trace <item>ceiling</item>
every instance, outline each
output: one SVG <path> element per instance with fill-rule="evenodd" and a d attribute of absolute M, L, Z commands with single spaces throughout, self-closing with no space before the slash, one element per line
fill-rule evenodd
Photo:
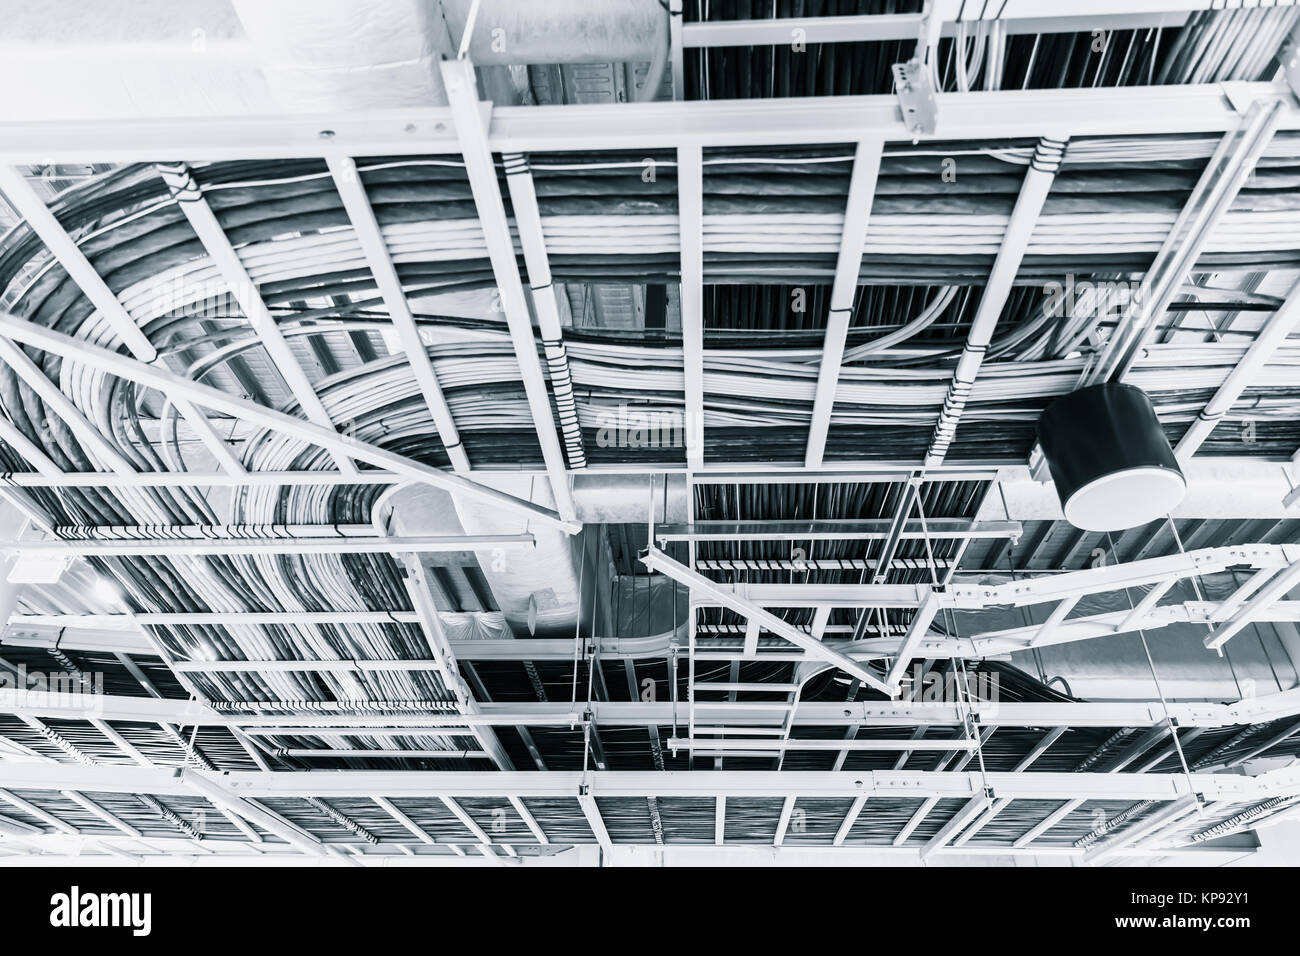
<path fill-rule="evenodd" d="M 1097 3 L 1078 15 L 1041 3 L 581 2 L 559 11 L 517 2 L 203 2 L 176 14 L 113 3 L 88 12 L 10 9 L 32 95 L 0 100 L 0 549 L 7 555 L 0 654 L 0 863 L 79 854 L 139 861 L 502 863 L 746 860 L 755 847 L 872 862 L 1087 863 L 1237 859 L 1300 801 L 1300 528 L 1296 460 L 1300 450 L 1300 123 L 1294 62 L 1300 6 L 1220 10 L 1205 2 Z M 1105 382 L 1140 387 L 1188 485 L 1182 503 L 1133 528 L 1090 532 L 1067 523 L 1039 442 L 1038 419 L 1054 399 Z"/>

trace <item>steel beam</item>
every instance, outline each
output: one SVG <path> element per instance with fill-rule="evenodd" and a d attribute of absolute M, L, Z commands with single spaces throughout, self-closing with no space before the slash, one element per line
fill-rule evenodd
<path fill-rule="evenodd" d="M 174 202 L 183 213 L 213 264 L 243 311 L 246 319 L 259 340 L 276 372 L 283 378 L 307 419 L 323 427 L 335 429 L 335 425 L 266 305 L 257 287 L 187 167 L 182 164 L 174 167 L 156 167 Z M 339 471 L 349 475 L 358 471 L 350 458 L 339 454 L 335 459 Z"/>
<path fill-rule="evenodd" d="M 680 301 L 683 365 L 684 417 L 688 470 L 697 471 L 704 465 L 703 312 L 703 171 L 702 148 L 698 143 L 679 147 L 677 151 L 677 178 L 680 268 Z"/>
<path fill-rule="evenodd" d="M 181 786 L 202 796 L 219 809 L 236 815 L 280 837 L 301 851 L 316 856 L 326 855 L 327 851 L 319 839 L 286 821 L 282 817 L 254 804 L 242 796 L 233 795 L 220 781 L 221 777 L 213 778 L 193 768 L 186 768 L 180 775 Z"/>
<path fill-rule="evenodd" d="M 836 268 L 830 295 L 829 309 L 805 456 L 805 467 L 821 468 L 833 410 L 848 330 L 852 321 L 869 219 L 877 182 L 883 146 L 883 141 L 865 138 L 857 143 L 847 198 Z"/>
<path fill-rule="evenodd" d="M 842 740 L 830 739 L 784 739 L 744 740 L 728 738 L 697 738 L 671 738 L 666 742 L 669 749 L 675 751 L 680 749 L 706 755 L 718 750 L 743 754 L 773 754 L 791 751 L 816 751 L 820 750 L 888 752 L 935 751 L 970 751 L 975 749 L 974 741 L 966 739 L 945 740 L 869 739 Z"/>
<path fill-rule="evenodd" d="M 613 847 L 611 839 L 596 801 L 595 797 L 590 795 L 590 784 L 584 783 L 579 786 L 577 799 L 597 842 L 605 853 L 611 852 Z"/>
<path fill-rule="evenodd" d="M 467 717 L 477 717 L 481 707 L 461 676 L 455 657 L 433 602 L 423 566 L 415 556 L 407 556 L 403 561 L 405 582 L 432 660 L 439 663 L 438 670 L 444 685 L 455 697 L 460 712 Z M 512 771 L 513 765 L 492 728 L 486 725 L 471 726 L 471 732 L 499 769 Z"/>
<path fill-rule="evenodd" d="M 1257 334 L 1243 358 L 1229 372 L 1227 377 L 1178 442 L 1174 450 L 1181 464 L 1192 457 L 1250 384 L 1253 377 L 1267 364 L 1296 328 L 1300 318 L 1300 282 L 1297 282 L 1279 308 L 1271 315 Z"/>
<path fill-rule="evenodd" d="M 720 520 L 696 521 L 687 525 L 657 525 L 654 530 L 655 538 L 659 543 L 677 541 L 818 540 L 873 540 L 889 536 L 891 521 L 884 519 L 822 519 L 805 521 L 771 520 L 740 521 Z M 909 521 L 902 525 L 900 537 L 908 540 L 966 538 L 1018 538 L 1022 532 L 1022 524 L 1012 521 L 971 521 L 963 519 L 929 519 L 924 525 L 918 520 Z"/>
<path fill-rule="evenodd" d="M 885 679 L 886 683 L 897 693 L 901 688 L 901 680 L 917 646 L 928 631 L 941 606 L 939 592 L 927 587 L 919 605 L 909 625 L 896 657 L 890 666 Z"/>
<path fill-rule="evenodd" d="M 14 449 L 20 456 L 35 468 L 34 478 L 47 481 L 58 481 L 63 475 L 61 468 L 51 459 L 42 448 L 30 439 L 6 418 L 0 415 L 0 441 Z"/>
<path fill-rule="evenodd" d="M 1297 560 L 1270 580 L 1259 592 L 1249 599 L 1227 619 L 1218 625 L 1204 640 L 1205 647 L 1218 650 L 1229 640 L 1248 625 L 1259 618 L 1262 613 L 1270 606 L 1281 599 L 1300 582 L 1300 560 Z"/>
<path fill-rule="evenodd" d="M 0 552 L 36 554 L 65 554 L 79 556 L 170 556 L 287 554 L 412 553 L 459 552 L 481 547 L 504 547 L 533 545 L 535 537 L 529 533 L 518 534 L 387 537 L 289 537 L 258 540 L 205 538 L 175 539 L 166 538 L 113 540 L 89 539 L 0 540 Z"/>
<path fill-rule="evenodd" d="M 982 793 L 973 797 L 957 811 L 925 845 L 919 852 L 923 861 L 936 852 L 942 852 L 960 833 L 989 807 L 990 801 L 987 795 Z"/>
<path fill-rule="evenodd" d="M 1140 356 L 1144 345 L 1151 340 L 1171 300 L 1183 286 L 1214 229 L 1232 203 L 1281 123 L 1286 107 L 1283 96 L 1259 97 L 1242 118 L 1227 131 L 1144 277 L 1138 290 L 1117 322 L 1103 352 L 1093 361 L 1084 379 L 1084 384 L 1123 379 Z"/>
<path fill-rule="evenodd" d="M 67 650 L 110 651 L 155 657 L 158 651 L 145 639 L 140 627 L 189 625 L 230 626 L 414 623 L 413 612 L 399 611 L 152 613 L 136 615 L 14 615 L 0 637 L 0 644 L 49 648 L 57 642 Z M 1047 643 L 1067 643 L 1124 633 L 1120 628 L 1151 630 L 1177 623 L 1212 623 L 1219 619 L 1224 605 L 1211 602 L 1185 602 L 1153 608 L 1139 620 L 1127 611 L 1076 617 L 1058 626 Z M 999 655 L 1027 649 L 1042 629 L 1037 624 L 1025 627 L 972 633 L 956 643 L 937 635 L 927 635 L 916 648 L 917 656 L 932 659 Z M 914 590 L 914 586 L 884 586 L 863 595 L 847 591 L 838 596 L 813 592 L 802 596 L 782 585 L 749 587 L 785 589 L 759 593 L 759 606 L 812 606 L 815 619 L 833 607 L 911 607 L 919 600 L 899 589 Z M 465 660 L 564 661 L 572 659 L 572 642 L 560 639 L 533 639 L 524 644 L 511 640 L 476 639 L 451 641 L 457 657 Z M 801 649 L 761 644 L 750 657 L 742 644 L 724 638 L 702 640 L 696 654 L 697 660 L 758 660 L 796 662 L 808 657 Z M 600 642 L 602 660 L 655 660 L 670 656 L 673 644 L 663 635 L 644 638 L 603 638 Z M 836 637 L 827 643 L 859 661 L 896 657 L 902 641 L 891 637 L 866 639 L 848 644 Z M 1258 611 L 1256 621 L 1300 623 L 1300 601 L 1280 601 Z M 268 669 L 293 666 L 294 662 L 257 661 Z M 238 669 L 240 662 L 223 662 L 218 667 Z M 417 661 L 399 666 L 421 669 Z M 748 596 L 743 586 L 737 595 Z M 343 666 L 335 661 L 327 667 Z"/>
<path fill-rule="evenodd" d="M 0 688 L 0 714 L 59 720 L 97 720 L 113 722 L 242 728 L 251 735 L 286 727 L 303 734 L 337 730 L 441 728 L 479 726 L 578 726 L 584 721 L 583 711 L 567 701 L 530 703 L 480 703 L 478 715 L 431 711 L 383 715 L 313 710 L 275 714 L 245 714 L 220 711 L 196 701 L 109 695 L 81 695 Z M 967 704 L 902 700 L 801 702 L 794 714 L 793 727 L 959 727 L 969 712 L 983 722 L 1005 727 L 1147 727 L 1165 719 L 1166 709 L 1159 701 L 1039 703 L 972 701 Z M 1258 696 L 1232 705 L 1213 703 L 1169 703 L 1168 714 L 1180 727 L 1222 727 L 1263 723 L 1300 715 L 1300 690 Z M 621 727 L 674 726 L 673 702 L 599 701 L 589 703 L 591 719 L 603 726 Z M 748 702 L 696 702 L 702 726 L 766 726 L 789 711 L 784 700 L 755 705 Z"/>
<path fill-rule="evenodd" d="M 469 470 L 470 465 L 447 401 L 439 383 L 426 346 L 412 313 L 384 237 L 353 159 L 346 155 L 331 153 L 326 156 L 329 170 L 393 326 L 397 339 L 432 417 L 436 429 L 454 470 L 460 473 Z"/>
<path fill-rule="evenodd" d="M 293 114 L 158 120 L 146 119 L 0 123 L 0 163 L 155 162 L 161 155 L 188 162 L 305 157 L 322 154 L 322 131 L 328 131 L 330 150 L 352 156 L 405 156 L 455 152 L 458 148 L 450 109 L 433 107 L 308 115 Z M 672 148 L 688 143 L 734 146 L 855 142 L 870 135 L 892 142 L 913 142 L 914 134 L 901 119 L 896 95 L 871 95 L 722 101 L 631 103 L 493 108 L 487 145 L 496 152 Z M 1166 133 L 1222 133 L 1240 124 L 1234 101 L 1291 95 L 1285 82 L 1234 83 L 1232 100 L 1221 84 L 941 93 L 936 96 L 941 122 L 934 137 L 945 140 L 1077 136 L 1156 135 Z M 1300 109 L 1287 105 L 1279 128 L 1300 129 Z"/>
<path fill-rule="evenodd" d="M 118 474 L 130 475 L 137 471 L 104 436 L 76 405 L 21 348 L 11 341 L 0 339 L 0 358 L 48 407 L 51 412 L 64 422 L 85 450 Z"/>
<path fill-rule="evenodd" d="M 862 796 L 963 799 L 982 794 L 986 783 L 1000 795 L 1016 799 L 1048 800 L 1099 799 L 1170 802 L 1197 792 L 1212 800 L 1246 803 L 1293 793 L 1300 784 L 1300 771 L 1291 767 L 1250 776 L 1235 773 L 1151 774 L 1128 773 L 875 771 L 863 772 L 775 771 L 675 771 L 505 772 L 485 774 L 427 771 L 349 771 L 345 773 L 240 771 L 215 774 L 188 769 L 179 774 L 170 769 L 52 764 L 14 764 L 6 768 L 6 786 L 19 790 L 199 795 L 224 805 L 236 800 L 244 806 L 231 810 L 250 820 L 251 800 L 308 797 L 323 799 L 383 796 L 393 800 L 413 797 L 462 798 L 641 798 L 648 796 L 697 797 L 761 797 L 856 798 Z"/>
<path fill-rule="evenodd" d="M 488 136 L 483 106 L 477 99 L 477 82 L 472 62 L 465 59 L 441 61 L 441 69 L 462 154 L 506 320 L 557 510 L 564 521 L 574 520 L 574 506 L 548 390 L 540 362 L 534 333 Z"/>
<path fill-rule="evenodd" d="M 782 46 L 797 41 L 809 44 L 863 42 L 915 41 L 927 16 L 942 18 L 941 37 L 955 37 L 958 22 L 981 22 L 980 13 L 989 7 L 970 5 L 964 14 L 960 8 L 947 13 L 936 3 L 929 13 L 788 17 L 776 17 L 765 20 L 723 20 L 685 24 L 682 29 L 682 44 L 686 49 L 746 46 Z M 1190 10 L 1211 8 L 1210 0 L 1199 3 L 1142 4 L 1142 9 L 1095 11 L 1090 8 L 1067 13 L 1038 3 L 1035 15 L 1018 12 L 1017 4 L 1003 5 L 995 20 L 1007 36 L 1177 27 L 1184 23 Z"/>

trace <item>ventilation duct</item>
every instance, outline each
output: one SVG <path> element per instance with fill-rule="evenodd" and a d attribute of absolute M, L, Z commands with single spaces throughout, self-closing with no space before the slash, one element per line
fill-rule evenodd
<path fill-rule="evenodd" d="M 435 4 L 414 0 L 374 0 L 363 5 L 345 0 L 280 0 L 276 2 L 235 0 L 234 7 L 259 57 L 269 87 L 284 109 L 321 112 L 427 106 L 447 103 L 437 63 L 442 53 L 451 49 L 447 27 Z"/>
<path fill-rule="evenodd" d="M 439 105 L 447 102 L 438 65 L 441 55 L 454 53 L 468 25 L 471 0 L 371 0 L 363 5 L 347 0 L 234 0 L 235 9 L 260 59 L 269 87 L 285 109 L 327 112 L 342 109 L 378 109 Z M 576 0 L 560 5 L 511 0 L 485 0 L 477 14 L 468 51 L 473 62 L 481 67 L 542 63 L 658 62 L 662 73 L 667 16 L 655 0 Z"/>
<path fill-rule="evenodd" d="M 1077 528 L 1097 532 L 1124 530 L 1153 521 L 1173 511 L 1185 496 L 1186 482 L 1148 396 L 1138 387 L 1117 383 L 1102 383 L 1072 393 L 1050 404 L 1039 419 L 1037 433 L 1067 520 Z"/>
<path fill-rule="evenodd" d="M 380 496 L 373 513 L 380 531 L 397 535 L 512 534 L 526 532 L 535 535 L 534 547 L 475 551 L 477 562 L 507 623 L 518 636 L 572 637 L 582 609 L 590 610 L 592 594 L 608 595 L 610 574 L 595 555 L 595 548 L 584 545 L 585 533 L 574 537 L 496 509 L 480 507 L 476 502 L 419 484 L 396 485 Z M 687 519 L 688 487 L 682 476 L 666 476 L 653 483 L 644 476 L 618 475 L 575 475 L 572 489 L 578 522 L 589 525 L 647 522 L 652 501 L 656 521 L 681 522 Z M 513 476 L 479 476 L 482 483 L 551 508 L 554 504 L 545 479 Z"/>

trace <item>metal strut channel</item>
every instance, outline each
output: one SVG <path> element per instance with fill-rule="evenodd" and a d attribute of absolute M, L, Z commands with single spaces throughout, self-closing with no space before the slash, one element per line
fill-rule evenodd
<path fill-rule="evenodd" d="M 574 521 L 575 505 L 554 420 L 549 392 L 538 355 L 535 337 L 516 257 L 483 112 L 477 96 L 474 66 L 468 59 L 444 60 L 440 65 L 462 155 L 505 316 L 557 511 L 566 522 Z"/>
<path fill-rule="evenodd" d="M 522 153 L 510 153 L 502 155 L 516 228 L 524 254 L 529 284 L 555 400 L 569 466 L 573 469 L 585 468 L 587 463 L 575 400 L 570 368 L 564 343 L 556 293 L 549 262 L 533 178 L 527 159 Z"/>
<path fill-rule="evenodd" d="M 961 418 L 974 386 L 975 381 L 1028 246 L 1045 201 L 1065 152 L 1067 140 L 1042 137 L 1037 144 L 973 322 L 964 348 L 958 362 L 925 458 L 926 467 L 934 467 L 942 463 L 956 435 Z"/>

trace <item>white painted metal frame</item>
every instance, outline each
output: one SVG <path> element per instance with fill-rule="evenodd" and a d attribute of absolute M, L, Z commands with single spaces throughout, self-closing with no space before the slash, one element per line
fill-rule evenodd
<path fill-rule="evenodd" d="M 484 546 L 493 548 L 532 545 L 536 539 L 532 533 L 511 534 L 383 537 L 293 535 L 280 538 L 251 539 L 191 538 L 186 539 L 152 538 L 113 540 L 76 539 L 57 539 L 0 541 L 0 553 L 63 554 L 74 556 L 143 556 L 296 554 L 413 553 L 460 552 Z"/>
<path fill-rule="evenodd" d="M 835 273 L 830 295 L 829 311 L 804 461 L 807 468 L 818 468 L 822 465 L 848 330 L 852 320 L 869 218 L 877 183 L 883 147 L 882 140 L 864 139 L 857 144 L 846 204 L 842 232 Z"/>
<path fill-rule="evenodd" d="M 451 113 L 447 107 L 347 113 L 154 120 L 103 120 L 0 123 L 0 163 L 155 162 L 160 155 L 195 162 L 319 156 L 323 153 L 321 131 L 330 130 L 329 149 L 352 157 L 416 155 L 458 151 Z M 869 134 L 891 142 L 912 142 L 914 135 L 901 120 L 895 95 L 873 95 L 695 102 L 669 102 L 493 108 L 487 145 L 495 152 L 670 148 L 686 144 L 733 146 L 856 142 Z M 1240 118 L 1233 101 L 1291 96 L 1285 82 L 1232 83 L 1232 101 L 1222 84 L 951 93 L 937 95 L 941 121 L 935 139 L 977 139 L 1048 136 L 1156 135 L 1163 133 L 1223 133 L 1238 126 Z M 1300 107 L 1285 104 L 1279 129 L 1300 129 Z"/>
<path fill-rule="evenodd" d="M 550 398 L 534 338 L 533 326 L 516 258 L 514 243 L 506 214 L 483 113 L 485 105 L 477 99 L 477 82 L 472 62 L 466 59 L 441 61 L 441 69 L 467 173 L 521 375 L 557 510 L 564 521 L 573 521 L 575 510 L 564 457 L 557 432 Z"/>
<path fill-rule="evenodd" d="M 531 297 L 553 387 L 569 468 L 586 469 L 587 463 L 561 324 L 558 298 L 551 270 L 533 176 L 524 156 L 516 155 L 503 157 L 514 222 L 525 259 Z"/>
<path fill-rule="evenodd" d="M 1230 371 L 1227 377 L 1181 438 L 1175 448 L 1175 453 L 1181 463 L 1193 457 L 1203 442 L 1230 411 L 1237 400 L 1251 383 L 1251 379 L 1264 367 L 1300 324 L 1300 282 L 1297 282 L 1279 308 L 1269 317 L 1242 358 Z"/>
<path fill-rule="evenodd" d="M 642 560 L 650 569 L 659 571 L 673 578 L 691 589 L 708 595 L 724 606 L 747 618 L 757 621 L 762 628 L 780 636 L 802 648 L 812 656 L 825 661 L 856 677 L 869 686 L 888 694 L 894 693 L 891 688 L 863 666 L 766 611 L 749 601 L 739 597 L 731 590 L 714 582 L 676 561 L 654 548 L 650 548 Z"/>
<path fill-rule="evenodd" d="M 276 372 L 282 376 L 307 419 L 319 425 L 333 429 L 335 425 L 267 307 L 259 291 L 188 168 L 182 165 L 175 167 L 157 167 L 161 178 L 198 237 L 210 260 L 216 267 L 269 357 Z M 341 455 L 335 459 L 340 472 L 356 475 L 357 470 L 350 458 Z"/>
<path fill-rule="evenodd" d="M 464 473 L 470 467 L 458 430 L 406 297 L 381 230 L 353 158 L 330 152 L 325 158 L 333 180 L 390 318 L 397 338 L 432 417 L 440 438 L 447 451 L 453 470 Z"/>
<path fill-rule="evenodd" d="M 704 424 L 703 349 L 704 326 L 703 307 L 703 171 L 702 148 L 693 144 L 679 147 L 677 151 L 677 183 L 681 281 L 680 305 L 684 387 L 684 432 L 686 440 L 688 470 L 697 471 L 703 467 L 705 431 Z"/>
<path fill-rule="evenodd" d="M 1218 222 L 1222 219 L 1281 123 L 1286 106 L 1282 97 L 1256 99 L 1245 113 L 1225 134 L 1144 277 L 1138 290 L 1120 318 L 1104 352 L 1085 377 L 1086 384 L 1124 378 L 1140 354 L 1143 343 L 1149 341 L 1174 296 L 1185 281 Z"/>
<path fill-rule="evenodd" d="M 807 44 L 915 40 L 924 21 L 924 14 L 880 14 L 773 18 L 766 20 L 724 20 L 685 24 L 680 42 L 686 49 L 737 46 L 782 46 L 798 40 Z M 1116 4 L 1067 12 L 1047 4 L 1002 3 L 997 9 L 988 4 L 961 4 L 941 1 L 931 5 L 929 16 L 942 21 L 941 36 L 955 36 L 957 23 L 995 19 L 1008 35 L 1017 35 L 1169 27 L 1181 25 L 1191 10 L 1211 8 L 1207 0 L 1198 5 L 1190 2 L 1144 3 L 1126 9 Z"/>
<path fill-rule="evenodd" d="M 560 527 L 571 534 L 581 527 L 547 509 L 413 460 L 371 444 L 240 398 L 175 374 L 23 320 L 0 314 L 0 335 L 43 349 L 70 359 L 79 360 L 136 383 L 160 390 L 174 401 L 184 399 L 299 438 L 333 452 L 337 452 L 446 490 L 475 496 Z"/>
<path fill-rule="evenodd" d="M 968 713 L 984 724 L 1011 727 L 1151 727 L 1170 718 L 1183 728 L 1210 728 L 1263 723 L 1300 715 L 1300 690 L 1293 689 L 1229 704 L 1205 703 L 1169 703 L 1167 708 L 1159 702 L 1027 703 L 971 700 L 968 704 L 903 700 L 843 702 L 801 702 L 794 713 L 793 726 L 804 727 L 872 726 L 897 728 L 962 726 Z M 46 720 L 94 720 L 187 726 L 241 728 L 249 734 L 272 734 L 280 727 L 322 730 L 332 728 L 438 729 L 483 726 L 579 726 L 585 715 L 569 702 L 521 703 L 479 703 L 478 714 L 415 713 L 388 716 L 319 710 L 273 715 L 224 713 L 198 701 L 107 695 L 71 695 L 45 691 L 0 689 L 0 713 Z M 605 726 L 673 726 L 674 719 L 672 702 L 592 701 L 588 706 L 591 719 Z M 785 716 L 786 702 L 768 702 L 768 710 L 721 701 L 698 703 L 702 722 L 751 726 L 770 724 L 774 715 Z M 451 642 L 454 652 L 464 646 Z"/>
<path fill-rule="evenodd" d="M 1215 628 L 1204 640 L 1205 647 L 1218 650 L 1229 640 L 1252 622 L 1259 619 L 1266 609 L 1283 598 L 1291 590 L 1300 584 L 1300 560 L 1297 560 L 1277 574 L 1255 595 L 1250 598 L 1237 610 Z"/>
<path fill-rule="evenodd" d="M 241 771 L 216 774 L 187 768 L 178 775 L 172 768 L 32 763 L 7 767 L 6 786 L 12 789 L 184 795 L 200 790 L 226 800 L 236 792 L 240 801 L 293 797 L 339 798 L 356 796 L 466 798 L 480 797 L 561 798 L 585 800 L 654 796 L 855 798 L 875 795 L 914 798 L 962 798 L 983 794 L 986 784 L 1000 795 L 1015 799 L 1051 800 L 1072 798 L 1172 802 L 1196 792 L 1213 801 L 1248 802 L 1293 793 L 1300 784 L 1300 769 L 1286 768 L 1251 776 L 1235 774 L 1138 774 L 1130 773 L 873 771 L 869 772 L 739 771 L 511 771 L 483 774 L 429 771 L 353 771 L 341 773 Z M 234 811 L 248 819 L 247 806 Z"/>
<path fill-rule="evenodd" d="M 118 337 L 138 360 L 163 366 L 158 352 L 44 202 L 19 170 L 11 166 L 0 164 L 0 190 L 20 213 L 89 301 L 110 324 Z M 237 474 L 245 470 L 228 445 L 217 434 L 208 420 L 188 401 L 178 396 L 171 396 L 174 405 L 202 443 L 224 470 Z"/>

